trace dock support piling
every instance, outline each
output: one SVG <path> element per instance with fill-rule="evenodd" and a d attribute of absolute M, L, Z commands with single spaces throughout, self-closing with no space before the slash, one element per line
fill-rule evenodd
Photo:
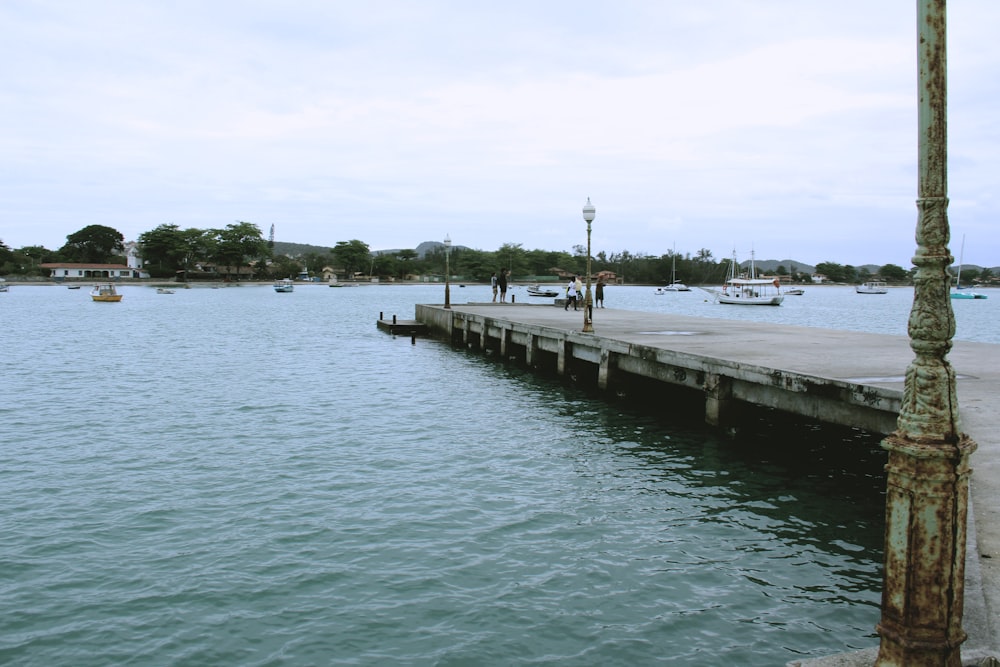
<path fill-rule="evenodd" d="M 529 333 L 525 351 L 525 362 L 528 367 L 534 367 L 538 352 L 538 336 L 534 334 L 530 334 Z"/>
<path fill-rule="evenodd" d="M 705 376 L 704 390 L 706 395 L 705 404 L 705 420 L 708 425 L 716 427 L 724 427 L 730 424 L 732 415 L 733 402 L 732 395 L 732 379 L 722 375 L 711 373 Z"/>
<path fill-rule="evenodd" d="M 556 366 L 556 371 L 557 375 L 561 376 L 565 375 L 568 355 L 569 357 L 571 343 L 567 340 L 563 339 L 558 347 Z"/>
<path fill-rule="evenodd" d="M 598 373 L 597 384 L 599 389 L 604 390 L 608 389 L 611 361 L 611 352 L 606 349 L 602 349 L 601 352 Z"/>

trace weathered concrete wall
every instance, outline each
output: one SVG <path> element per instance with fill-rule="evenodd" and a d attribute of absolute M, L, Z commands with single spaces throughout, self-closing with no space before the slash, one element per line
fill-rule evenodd
<path fill-rule="evenodd" d="M 496 350 L 502 358 L 516 357 L 535 368 L 551 358 L 551 370 L 563 376 L 569 366 L 592 365 L 597 384 L 602 390 L 624 385 L 637 376 L 705 393 L 705 420 L 714 425 L 727 425 L 735 401 L 776 409 L 828 423 L 861 428 L 879 433 L 889 433 L 895 428 L 901 397 L 900 390 L 821 377 L 775 368 L 675 350 L 663 343 L 656 346 L 631 343 L 612 337 L 508 320 L 498 311 L 498 317 L 418 304 L 415 317 L 429 326 L 432 334 L 483 349 Z"/>

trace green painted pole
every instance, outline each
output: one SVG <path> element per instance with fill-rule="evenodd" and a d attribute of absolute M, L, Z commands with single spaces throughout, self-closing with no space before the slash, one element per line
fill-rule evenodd
<path fill-rule="evenodd" d="M 919 176 L 915 294 L 907 328 L 915 357 L 907 369 L 897 429 L 882 442 L 888 452 L 884 578 L 880 621 L 876 629 L 881 637 L 877 667 L 961 667 L 961 644 L 967 638 L 962 626 L 970 457 L 977 445 L 960 429 L 955 373 L 947 358 L 956 328 L 949 293 L 951 277 L 947 270 L 953 261 L 949 248 L 950 232 L 947 214 L 947 133 L 946 0 L 918 0 L 919 102 Z"/>

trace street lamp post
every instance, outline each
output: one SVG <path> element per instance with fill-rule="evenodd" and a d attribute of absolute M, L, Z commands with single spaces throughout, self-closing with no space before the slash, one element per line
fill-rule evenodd
<path fill-rule="evenodd" d="M 954 260 L 949 251 L 950 227 L 948 219 L 947 148 L 946 4 L 944 0 L 919 0 L 918 5 L 919 102 L 918 111 L 918 209 L 913 306 L 908 321 L 909 344 L 916 356 L 907 368 L 896 430 L 881 443 L 888 452 L 886 468 L 886 520 L 881 618 L 877 626 L 881 644 L 875 666 L 958 667 L 963 664 L 960 647 L 967 635 L 963 629 L 966 547 L 969 516 L 970 457 L 978 445 L 961 429 L 955 370 L 947 358 L 955 331 L 955 320 L 949 293 L 951 278 L 947 268 Z"/>
<path fill-rule="evenodd" d="M 445 296 L 444 309 L 451 309 L 450 298 L 450 282 L 449 278 L 450 274 L 450 252 L 451 242 L 450 238 L 447 234 L 444 241 L 446 260 L 445 285 Z"/>
<path fill-rule="evenodd" d="M 584 309 L 584 321 L 583 332 L 593 332 L 592 319 L 591 269 L 591 225 L 596 213 L 596 209 L 591 203 L 588 196 L 587 202 L 582 211 L 583 217 L 587 224 L 587 270 L 586 287 Z"/>

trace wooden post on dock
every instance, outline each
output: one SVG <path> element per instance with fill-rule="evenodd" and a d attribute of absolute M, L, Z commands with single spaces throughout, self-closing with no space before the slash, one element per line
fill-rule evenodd
<path fill-rule="evenodd" d="M 956 328 L 950 298 L 950 264 L 947 180 L 946 0 L 918 0 L 919 100 L 919 180 L 915 292 L 908 328 L 915 357 L 907 369 L 897 429 L 882 442 L 888 453 L 884 577 L 880 621 L 876 627 L 881 638 L 877 667 L 961 667 L 961 645 L 967 637 L 962 627 L 969 481 L 969 458 L 977 444 L 960 430 L 955 372 L 947 358 Z"/>

